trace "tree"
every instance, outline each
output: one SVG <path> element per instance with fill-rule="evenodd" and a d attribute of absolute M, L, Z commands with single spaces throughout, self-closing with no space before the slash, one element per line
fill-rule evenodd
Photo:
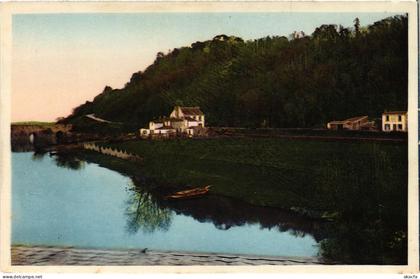
<path fill-rule="evenodd" d="M 360 22 L 359 18 L 356 17 L 353 22 L 354 22 L 354 28 L 356 36 L 359 36 L 360 34 Z"/>

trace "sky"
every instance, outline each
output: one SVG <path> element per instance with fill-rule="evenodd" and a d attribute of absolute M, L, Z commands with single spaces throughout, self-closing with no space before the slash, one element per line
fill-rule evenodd
<path fill-rule="evenodd" d="M 321 24 L 340 24 L 347 28 L 353 26 L 353 20 L 358 16 L 363 27 L 384 18 L 395 15 L 395 13 L 242 13 L 218 13 L 141 13 L 119 14 L 19 14 L 13 16 L 12 27 L 13 46 L 12 53 L 12 121 L 53 121 L 57 118 L 69 115 L 73 108 L 93 98 L 101 92 L 106 85 L 116 88 L 122 88 L 134 72 L 144 69 L 153 62 L 158 51 L 166 53 L 177 47 L 188 46 L 197 41 L 205 41 L 219 34 L 234 35 L 247 40 L 270 36 L 287 36 L 294 31 L 303 31 L 309 35 Z"/>

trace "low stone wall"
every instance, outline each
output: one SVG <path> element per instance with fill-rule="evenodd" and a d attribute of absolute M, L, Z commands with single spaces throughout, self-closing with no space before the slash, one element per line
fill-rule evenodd
<path fill-rule="evenodd" d="M 92 265 L 107 266 L 114 265 L 125 266 L 134 265 L 138 266 L 175 265 L 210 265 L 214 266 L 229 265 L 304 265 L 327 264 L 315 257 L 283 257 L 261 256 L 225 254 L 207 253 L 193 253 L 169 251 L 161 251 L 136 249 L 124 250 L 98 249 L 85 249 L 69 247 L 29 246 L 12 246 L 11 251 L 12 265 L 39 265 L 43 266 L 60 265 Z"/>
<path fill-rule="evenodd" d="M 112 149 L 114 148 L 108 147 L 103 147 L 98 145 L 94 143 L 84 143 L 83 146 L 84 149 L 98 152 L 102 154 L 111 156 L 126 160 L 138 161 L 142 161 L 141 157 L 131 153 L 129 153 L 124 150 Z"/>

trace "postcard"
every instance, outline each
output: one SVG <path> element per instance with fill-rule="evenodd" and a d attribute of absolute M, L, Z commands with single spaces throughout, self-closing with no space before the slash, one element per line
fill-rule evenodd
<path fill-rule="evenodd" d="M 419 270 L 417 35 L 418 14 L 415 2 L 241 2 L 95 2 L 21 3 L 1 3 L 1 198 L 1 264 L 4 272 L 239 272 L 366 272 L 415 273 Z"/>

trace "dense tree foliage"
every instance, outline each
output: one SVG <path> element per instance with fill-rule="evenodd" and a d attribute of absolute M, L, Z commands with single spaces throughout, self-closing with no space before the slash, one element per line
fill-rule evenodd
<path fill-rule="evenodd" d="M 200 106 L 206 115 L 208 124 L 216 126 L 267 127 L 323 127 L 327 121 L 362 115 L 378 118 L 384 110 L 407 110 L 407 104 L 408 38 L 407 27 L 407 15 L 385 18 L 367 27 L 360 26 L 359 18 L 354 20 L 354 26 L 349 28 L 333 25 L 321 25 L 310 36 L 295 32 L 290 38 L 274 36 L 248 41 L 233 36 L 219 35 L 208 41 L 194 43 L 189 47 L 177 48 L 166 54 L 159 52 L 153 64 L 145 70 L 133 74 L 129 82 L 121 89 L 113 89 L 107 86 L 94 100 L 75 108 L 73 114 L 66 118 L 64 122 L 82 123 L 82 116 L 91 113 L 108 120 L 134 124 L 138 127 L 144 126 L 149 120 L 169 113 L 174 105 Z"/>

